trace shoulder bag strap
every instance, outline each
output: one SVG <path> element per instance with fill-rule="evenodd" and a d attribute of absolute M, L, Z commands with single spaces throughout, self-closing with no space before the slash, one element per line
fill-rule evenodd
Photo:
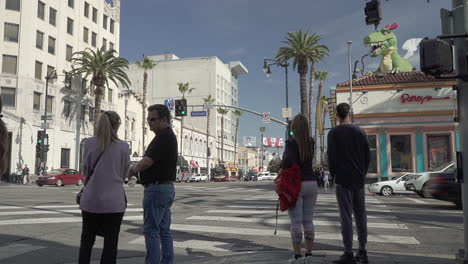
<path fill-rule="evenodd" d="M 94 164 L 93 166 L 88 173 L 89 177 L 88 175 L 86 182 L 85 183 L 85 186 L 93 174 L 95 168 L 97 164 L 101 158 L 104 153 L 105 152 L 101 152 Z"/>

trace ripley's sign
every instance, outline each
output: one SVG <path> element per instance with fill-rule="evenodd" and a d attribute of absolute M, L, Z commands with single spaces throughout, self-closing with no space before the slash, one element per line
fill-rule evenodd
<path fill-rule="evenodd" d="M 417 102 L 421 104 L 422 104 L 429 101 L 440 100 L 449 100 L 450 98 L 450 96 L 442 97 L 433 97 L 429 95 L 427 96 L 419 96 L 411 95 L 404 93 L 406 94 L 401 95 L 400 99 L 403 104 L 408 103 Z"/>

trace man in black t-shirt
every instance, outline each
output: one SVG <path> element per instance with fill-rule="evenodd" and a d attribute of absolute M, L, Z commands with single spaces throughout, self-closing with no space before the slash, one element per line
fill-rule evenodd
<path fill-rule="evenodd" d="M 156 104 L 148 107 L 148 115 L 147 120 L 150 130 L 154 132 L 155 136 L 145 152 L 144 157 L 137 165 L 130 170 L 130 176 L 140 173 L 140 181 L 144 188 L 144 197 L 143 201 L 144 215 L 144 233 L 147 253 L 145 263 L 174 263 L 174 255 L 172 234 L 170 230 L 171 218 L 171 209 L 175 196 L 175 192 L 173 182 L 176 178 L 177 148 L 177 140 L 175 135 L 169 125 L 171 116 L 169 110 L 165 105 Z"/>
<path fill-rule="evenodd" d="M 336 184 L 335 188 L 341 221 L 341 230 L 344 247 L 344 254 L 337 260 L 333 263 L 346 264 L 354 264 L 356 259 L 362 263 L 368 263 L 368 259 L 366 250 L 367 238 L 367 218 L 365 204 L 365 191 L 364 184 L 370 160 L 370 151 L 369 146 L 365 132 L 360 128 L 352 124 L 350 118 L 350 106 L 346 103 L 341 103 L 336 107 L 337 115 L 340 124 L 332 129 L 328 135 L 328 142 L 327 151 L 329 170 Z M 352 211 L 354 213 L 359 245 L 360 246 L 355 258 L 352 250 L 353 237 L 352 216 Z"/>

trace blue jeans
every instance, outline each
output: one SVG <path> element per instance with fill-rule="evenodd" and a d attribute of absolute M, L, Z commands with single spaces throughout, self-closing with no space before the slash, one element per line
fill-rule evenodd
<path fill-rule="evenodd" d="M 157 264 L 161 263 L 166 264 L 170 264 L 174 263 L 174 256 L 173 241 L 170 229 L 171 219 L 171 213 L 170 209 L 173 203 L 175 197 L 174 184 L 152 184 L 145 188 L 144 193 L 143 205 L 144 211 L 144 226 L 143 231 L 145 239 L 147 253 L 145 263 L 148 264 Z"/>
<path fill-rule="evenodd" d="M 302 240 L 302 236 L 304 232 L 304 239 L 314 241 L 315 235 L 315 231 L 313 221 L 313 217 L 318 194 L 318 186 L 316 181 L 303 181 L 301 185 L 299 196 L 294 208 L 290 208 L 288 211 L 291 223 L 290 227 L 292 243 L 297 244 L 301 244 Z M 302 232 L 302 226 L 305 229 Z"/>

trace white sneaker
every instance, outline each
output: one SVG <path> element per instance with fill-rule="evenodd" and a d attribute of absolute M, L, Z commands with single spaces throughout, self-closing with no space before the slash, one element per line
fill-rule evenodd
<path fill-rule="evenodd" d="M 301 258 L 296 259 L 293 257 L 288 260 L 288 264 L 301 264 L 305 263 L 304 261 L 304 257 L 299 257 Z"/>

